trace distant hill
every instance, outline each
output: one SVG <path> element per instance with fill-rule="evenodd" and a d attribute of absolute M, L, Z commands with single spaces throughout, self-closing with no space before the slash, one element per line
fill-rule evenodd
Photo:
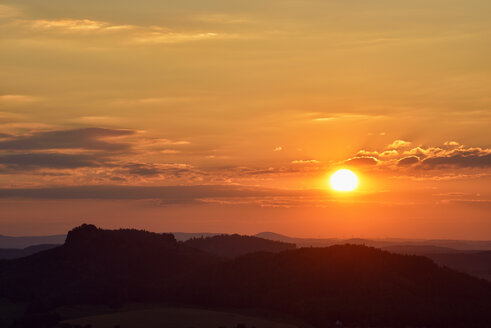
<path fill-rule="evenodd" d="M 0 235 L 0 249 L 22 249 L 31 246 L 39 245 L 44 244 L 55 244 L 60 245 L 65 242 L 66 235 L 61 235 L 39 236 L 21 236 L 17 237 Z"/>
<path fill-rule="evenodd" d="M 194 238 L 187 240 L 184 244 L 190 247 L 202 250 L 215 255 L 225 257 L 234 257 L 250 253 L 258 252 L 262 251 L 267 252 L 280 252 L 282 251 L 296 248 L 295 244 L 269 240 L 252 236 L 243 236 L 236 234 L 231 235 L 219 235 L 211 237 L 201 238 Z"/>
<path fill-rule="evenodd" d="M 478 252 L 464 253 L 438 253 L 425 255 L 433 260 L 437 263 L 459 271 L 465 272 L 484 279 L 491 281 L 491 251 L 476 251 Z"/>
<path fill-rule="evenodd" d="M 386 246 L 393 245 L 393 241 L 383 240 L 375 240 L 359 238 L 344 239 L 334 238 L 299 238 L 286 236 L 272 232 L 262 232 L 255 235 L 256 236 L 262 238 L 278 241 L 288 242 L 293 243 L 300 247 L 326 247 L 335 245 L 348 244 L 363 245 L 377 247 L 382 247 Z"/>
<path fill-rule="evenodd" d="M 31 246 L 21 249 L 0 249 L 0 260 L 3 259 L 13 259 L 23 257 L 37 253 L 41 251 L 53 248 L 58 246 L 60 245 L 52 244 L 43 244 L 41 245 L 37 245 Z"/>
<path fill-rule="evenodd" d="M 358 245 L 341 245 L 324 248 L 306 248 L 286 250 L 278 253 L 258 252 L 226 260 L 176 241 L 173 235 L 125 229 L 119 230 L 101 230 L 92 225 L 84 225 L 70 231 L 64 245 L 18 259 L 0 261 L 0 297 L 29 301 L 32 309 L 51 309 L 64 304 L 120 304 L 127 301 L 176 303 L 210 307 L 254 308 L 274 311 L 298 318 L 318 327 L 333 327 L 338 319 L 348 326 L 395 327 L 488 327 L 491 319 L 491 283 L 437 265 L 430 259 L 420 256 L 394 254 L 370 247 Z M 249 239 L 232 237 L 234 241 L 249 243 Z"/>
<path fill-rule="evenodd" d="M 279 241 L 288 241 L 297 239 L 299 238 L 294 238 L 283 235 L 273 232 L 262 232 L 257 234 L 254 236 L 266 239 L 274 240 Z"/>
<path fill-rule="evenodd" d="M 257 237 L 277 241 L 292 243 L 296 244 L 299 247 L 323 247 L 330 246 L 341 243 L 341 239 L 332 238 L 328 239 L 314 238 L 299 238 L 291 237 L 272 232 L 262 232 L 255 235 Z"/>
<path fill-rule="evenodd" d="M 425 256 L 431 259 L 436 263 L 444 266 L 482 278 L 486 279 L 491 281 L 491 251 L 469 250 L 457 250 L 445 247 L 418 245 L 396 245 L 383 248 L 385 250 L 391 252 L 400 254 L 417 255 Z"/>
<path fill-rule="evenodd" d="M 412 246 L 430 246 L 448 248 L 456 250 L 468 250 L 472 251 L 481 250 L 491 250 L 491 241 L 465 240 L 452 240 L 422 239 L 399 239 L 395 238 L 379 239 L 353 238 L 346 239 L 332 238 L 298 238 L 286 236 L 271 232 L 262 232 L 254 235 L 258 237 L 273 240 L 294 243 L 299 247 L 323 247 L 342 244 L 350 244 L 363 245 L 381 248 L 396 246 L 403 246 L 407 247 Z"/>

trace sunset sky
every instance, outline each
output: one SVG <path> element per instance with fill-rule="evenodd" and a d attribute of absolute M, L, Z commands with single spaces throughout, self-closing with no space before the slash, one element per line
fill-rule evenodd
<path fill-rule="evenodd" d="M 173 1 L 151 0 L 24 0 L 0 1 L 0 235 L 28 235 L 63 233 L 84 221 L 108 228 L 133 227 L 157 231 L 194 231 L 253 233 L 272 231 L 293 236 L 331 237 L 491 239 L 491 2 L 487 0 L 417 0 L 413 1 L 309 0 L 191 0 Z M 359 176 L 359 186 L 354 192 L 336 192 L 329 187 L 328 178 L 337 168 L 349 168 Z"/>

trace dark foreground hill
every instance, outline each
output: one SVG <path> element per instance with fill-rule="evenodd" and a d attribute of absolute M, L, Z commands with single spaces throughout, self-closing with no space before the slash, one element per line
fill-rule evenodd
<path fill-rule="evenodd" d="M 30 308 L 53 308 L 58 305 L 81 303 L 101 303 L 118 304 L 128 301 L 156 301 L 212 307 L 252 308 L 276 311 L 297 317 L 318 327 L 331 327 L 340 319 L 347 327 L 488 327 L 491 320 L 491 283 L 436 265 L 426 257 L 393 254 L 374 248 L 357 245 L 346 245 L 323 248 L 305 248 L 273 253 L 264 252 L 245 255 L 231 260 L 221 259 L 213 255 L 176 242 L 173 236 L 133 230 L 106 231 L 87 224 L 70 231 L 65 245 L 20 259 L 0 261 L 0 297 L 29 301 L 34 305 Z"/>
<path fill-rule="evenodd" d="M 336 319 L 353 326 L 408 327 L 488 327 L 491 319 L 491 283 L 438 266 L 426 257 L 391 254 L 375 248 L 356 245 L 339 245 L 326 248 L 306 248 L 274 254 L 267 253 L 247 255 L 221 264 L 205 275 L 201 275 L 193 287 L 195 291 L 204 291 L 197 297 L 201 302 L 219 305 L 234 304 L 246 307 L 264 307 L 291 314 L 319 327 L 333 325 Z"/>
<path fill-rule="evenodd" d="M 0 261 L 0 296 L 52 305 L 88 302 L 117 303 L 132 300 L 165 299 L 167 291 L 180 283 L 185 275 L 207 265 L 218 262 L 214 256 L 178 243 L 171 234 L 161 234 L 127 229 L 110 231 L 99 229 L 92 225 L 83 225 L 69 232 L 64 245 L 23 258 L 7 261 Z"/>
<path fill-rule="evenodd" d="M 236 234 L 231 235 L 220 235 L 209 237 L 193 238 L 184 242 L 185 245 L 219 256 L 230 258 L 251 253 L 262 251 L 270 252 L 274 253 L 296 248 L 295 244 L 269 240 L 252 236 L 243 236 Z"/>

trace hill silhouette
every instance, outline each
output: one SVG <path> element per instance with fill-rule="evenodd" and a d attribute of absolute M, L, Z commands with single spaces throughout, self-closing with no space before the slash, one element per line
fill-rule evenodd
<path fill-rule="evenodd" d="M 62 245 L 66 238 L 66 235 L 37 236 L 17 236 L 19 237 L 0 235 L 0 249 L 21 249 L 32 246 L 44 244 Z"/>
<path fill-rule="evenodd" d="M 69 232 L 64 245 L 26 257 L 7 261 L 0 261 L 0 294 L 11 298 L 46 303 L 50 305 L 67 304 L 81 302 L 119 303 L 129 300 L 165 299 L 165 291 L 177 284 L 188 273 L 200 267 L 217 261 L 214 256 L 178 243 L 171 234 L 160 234 L 129 229 L 113 230 L 101 230 L 92 225 L 82 225 Z"/>
<path fill-rule="evenodd" d="M 83 225 L 70 231 L 64 245 L 20 259 L 0 261 L 0 297 L 29 301 L 33 309 L 52 309 L 59 305 L 84 303 L 117 305 L 128 301 L 151 302 L 156 301 L 212 307 L 250 308 L 276 311 L 296 317 L 318 327 L 332 327 L 340 320 L 345 326 L 378 327 L 488 327 L 491 319 L 491 283 L 437 265 L 429 259 L 421 256 L 393 254 L 375 248 L 359 245 L 340 245 L 322 248 L 305 248 L 282 251 L 278 253 L 258 252 L 229 259 L 225 259 L 176 241 L 173 235 L 125 229 L 112 231 L 99 229 L 91 225 Z M 248 239 L 232 237 L 236 241 Z"/>
<path fill-rule="evenodd" d="M 6 249 L 0 249 L 0 259 L 13 259 L 23 257 L 30 255 L 49 249 L 56 247 L 60 245 L 52 244 L 42 244 L 40 245 L 35 245 L 24 248 L 18 249 L 13 248 L 13 249 L 8 248 Z"/>
<path fill-rule="evenodd" d="M 491 281 L 491 251 L 480 251 L 482 252 L 462 253 L 444 253 L 430 254 L 426 255 L 437 263 L 451 268 L 456 270 L 465 272 Z"/>
<path fill-rule="evenodd" d="M 184 244 L 190 247 L 202 250 L 215 255 L 229 258 L 247 254 L 261 251 L 272 252 L 280 252 L 282 251 L 296 248 L 296 244 L 274 241 L 252 236 L 243 236 L 236 234 L 231 235 L 220 235 L 209 237 L 193 238 L 184 242 Z"/>
<path fill-rule="evenodd" d="M 406 325 L 434 327 L 485 327 L 490 323 L 491 284 L 437 265 L 426 257 L 392 254 L 375 248 L 357 245 L 338 245 L 325 248 L 305 248 L 282 252 L 278 254 L 265 253 L 246 255 L 213 268 L 209 275 L 201 276 L 194 290 L 204 291 L 203 300 L 222 306 L 225 299 L 228 304 L 265 307 L 293 314 L 317 326 L 335 325 L 333 319 L 354 325 L 390 327 L 402 327 Z"/>
<path fill-rule="evenodd" d="M 394 246 L 407 248 L 410 247 L 429 247 L 433 246 L 439 248 L 447 248 L 455 250 L 470 251 L 480 251 L 491 250 L 491 241 L 481 240 L 465 240 L 411 239 L 391 238 L 377 239 L 355 238 L 346 239 L 330 238 L 301 238 L 291 237 L 272 232 L 262 232 L 254 235 L 261 238 L 292 243 L 294 243 L 299 247 L 323 247 L 342 244 L 353 244 L 370 246 L 385 249 L 385 248 Z"/>
<path fill-rule="evenodd" d="M 429 245 L 395 245 L 391 246 L 383 247 L 382 249 L 390 252 L 395 253 L 411 255 L 422 255 L 426 256 L 429 254 L 442 254 L 461 253 L 480 252 L 478 251 L 472 251 L 458 250 L 446 247 L 435 246 Z"/>

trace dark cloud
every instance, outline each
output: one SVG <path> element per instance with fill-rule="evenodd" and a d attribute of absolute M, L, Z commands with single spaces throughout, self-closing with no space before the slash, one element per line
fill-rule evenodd
<path fill-rule="evenodd" d="M 128 170 L 128 173 L 132 175 L 147 176 L 151 176 L 158 175 L 162 173 L 162 170 L 157 166 L 151 164 L 137 163 L 139 164 L 133 163 L 131 164 L 127 164 L 123 166 L 123 168 Z"/>
<path fill-rule="evenodd" d="M 480 151 L 473 150 L 468 152 L 455 152 L 452 154 L 447 156 L 431 157 L 424 159 L 421 163 L 421 167 L 426 168 L 437 168 L 449 166 L 455 167 L 468 168 L 478 168 L 491 167 L 491 153 L 484 153 Z"/>
<path fill-rule="evenodd" d="M 163 175 L 172 176 L 176 178 L 195 173 L 198 171 L 194 169 L 191 166 L 183 164 L 171 164 L 149 163 L 129 163 L 123 165 L 122 169 L 127 171 L 128 174 L 140 176 L 150 176 Z"/>
<path fill-rule="evenodd" d="M 398 165 L 402 166 L 411 165 L 415 164 L 419 162 L 419 158 L 415 156 L 411 156 L 403 158 L 398 161 Z"/>
<path fill-rule="evenodd" d="M 6 135 L 0 142 L 0 150 L 36 150 L 59 149 L 78 149 L 101 150 L 112 151 L 125 150 L 130 148 L 131 144 L 107 139 L 110 138 L 128 136 L 136 133 L 131 130 L 96 128 L 84 128 L 80 129 L 49 131 L 35 132 L 28 135 L 16 136 L 12 136 Z"/>
<path fill-rule="evenodd" d="M 491 208 L 491 200 L 489 199 L 445 199 L 441 200 L 441 203 L 446 204 L 458 204 L 476 207 L 480 207 Z"/>
<path fill-rule="evenodd" d="M 355 157 L 345 161 L 345 164 L 359 166 L 371 165 L 375 165 L 379 162 L 378 161 L 376 158 L 372 157 Z"/>
<path fill-rule="evenodd" d="M 17 153 L 13 154 L 8 154 L 0 155 L 0 167 L 3 167 L 3 171 L 26 171 L 44 168 L 57 169 L 71 169 L 83 167 L 96 167 L 102 165 L 102 158 L 99 156 L 88 154 L 74 154 L 52 153 Z"/>
<path fill-rule="evenodd" d="M 319 191 L 301 190 L 303 191 L 269 189 L 263 188 L 222 185 L 171 186 L 129 186 L 106 185 L 102 186 L 82 186 L 39 188 L 4 188 L 0 189 L 0 198 L 23 198 L 46 199 L 125 199 L 129 200 L 154 199 L 158 199 L 164 204 L 170 204 L 193 203 L 200 199 L 215 198 L 225 198 L 244 199 L 252 197 L 298 197 L 300 192 L 303 196 L 318 195 Z"/>

